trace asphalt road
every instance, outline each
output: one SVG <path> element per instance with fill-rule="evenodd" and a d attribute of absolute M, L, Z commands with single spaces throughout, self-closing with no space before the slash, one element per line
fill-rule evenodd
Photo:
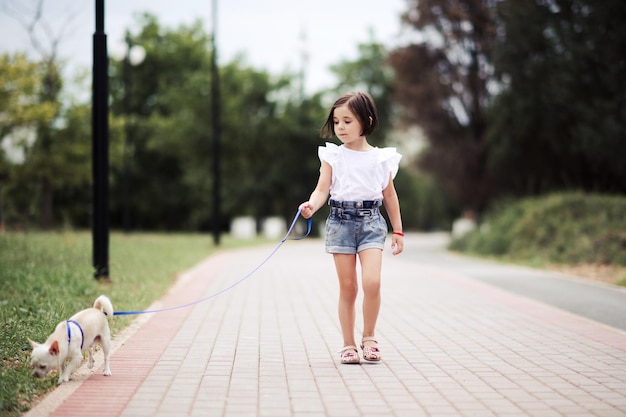
<path fill-rule="evenodd" d="M 463 256 L 449 252 L 445 249 L 448 239 L 447 234 L 416 234 L 407 239 L 405 251 L 401 256 L 421 264 L 453 271 L 514 293 L 542 302 L 619 329 L 626 330 L 626 288 L 596 282 L 578 277 L 542 270 L 499 263 Z"/>

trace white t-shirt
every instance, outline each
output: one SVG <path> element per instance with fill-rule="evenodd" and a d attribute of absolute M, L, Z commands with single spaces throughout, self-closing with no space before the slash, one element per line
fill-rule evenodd
<path fill-rule="evenodd" d="M 357 151 L 351 150 L 342 145 L 338 146 L 332 143 L 326 143 L 326 147 L 320 146 L 317 151 L 321 162 L 327 162 L 332 168 L 332 174 L 330 190 L 330 198 L 339 201 L 379 200 L 383 197 L 382 192 L 389 183 L 390 177 L 395 178 L 399 168 L 399 162 L 402 157 L 393 147 L 381 148 L 375 147 L 368 151 Z"/>

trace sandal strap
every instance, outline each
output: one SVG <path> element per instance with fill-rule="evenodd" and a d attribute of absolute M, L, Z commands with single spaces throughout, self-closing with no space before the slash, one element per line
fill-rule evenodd
<path fill-rule="evenodd" d="M 356 346 L 354 345 L 347 345 L 349 346 L 345 346 L 336 353 L 338 353 L 342 354 L 347 351 L 350 350 L 355 350 L 358 354 L 358 350 Z"/>
<path fill-rule="evenodd" d="M 365 341 L 372 341 L 376 343 L 378 343 L 375 337 L 373 336 L 365 336 L 367 337 L 363 337 L 362 340 L 361 344 L 363 345 Z"/>

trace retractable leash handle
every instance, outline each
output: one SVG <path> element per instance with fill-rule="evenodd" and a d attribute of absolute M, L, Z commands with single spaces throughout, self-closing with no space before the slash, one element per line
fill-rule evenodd
<path fill-rule="evenodd" d="M 241 283 L 246 280 L 265 264 L 278 250 L 287 240 L 301 240 L 305 238 L 310 234 L 312 227 L 312 218 L 308 219 L 307 231 L 305 235 L 299 237 L 291 238 L 289 237 L 293 230 L 302 211 L 299 208 L 284 238 L 280 242 L 261 263 L 260 263 L 247 274 L 232 284 L 208 296 L 198 300 L 182 305 L 161 309 L 130 311 L 115 311 L 113 315 L 130 315 L 149 314 L 174 310 L 187 307 L 206 301 L 230 290 Z"/>

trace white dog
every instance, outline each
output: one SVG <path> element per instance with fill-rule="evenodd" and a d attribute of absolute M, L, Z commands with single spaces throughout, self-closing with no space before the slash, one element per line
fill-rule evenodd
<path fill-rule="evenodd" d="M 55 369 L 60 369 L 58 384 L 68 381 L 71 374 L 83 359 L 82 351 L 88 350 L 88 368 L 93 368 L 94 364 L 92 347 L 97 341 L 101 344 L 104 355 L 104 376 L 111 376 L 109 364 L 110 340 L 110 331 L 107 318 L 112 317 L 114 312 L 112 304 L 108 297 L 101 295 L 95 301 L 93 307 L 79 312 L 69 319 L 58 324 L 55 330 L 42 345 L 28 339 L 33 349 L 31 353 L 31 366 L 35 377 L 43 377 Z"/>

